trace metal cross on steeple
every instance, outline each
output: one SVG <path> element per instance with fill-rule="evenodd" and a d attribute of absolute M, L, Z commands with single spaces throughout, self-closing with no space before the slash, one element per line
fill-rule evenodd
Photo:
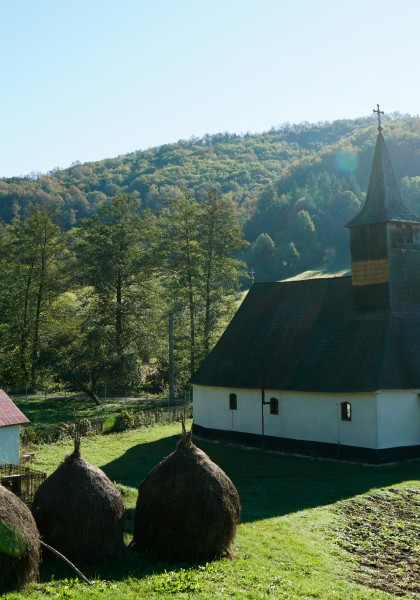
<path fill-rule="evenodd" d="M 377 113 L 378 119 L 378 131 L 381 132 L 382 130 L 381 122 L 380 117 L 381 113 L 383 116 L 384 112 L 385 111 L 380 111 L 379 106 L 379 104 L 377 104 L 377 110 L 373 109 L 373 112 L 376 113 Z"/>

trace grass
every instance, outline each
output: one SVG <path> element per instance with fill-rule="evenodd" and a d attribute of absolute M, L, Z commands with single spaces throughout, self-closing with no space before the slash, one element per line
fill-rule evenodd
<path fill-rule="evenodd" d="M 61 396 L 50 396 L 46 398 L 43 396 L 13 397 L 13 401 L 28 418 L 31 424 L 28 426 L 47 427 L 54 426 L 60 423 L 84 418 L 91 419 L 100 419 L 104 418 L 111 421 L 123 410 L 135 412 L 158 408 L 167 404 L 166 400 L 158 398 L 140 399 L 110 398 L 106 400 L 101 400 L 100 406 L 96 406 L 93 401 L 84 397 L 68 395 L 67 397 Z"/>
<path fill-rule="evenodd" d="M 237 487 L 242 501 L 242 519 L 233 549 L 236 559 L 217 561 L 213 563 L 189 565 L 158 561 L 153 556 L 137 554 L 128 549 L 125 559 L 111 565 L 88 569 L 86 573 L 94 582 L 91 588 L 79 582 L 64 565 L 46 560 L 41 565 L 41 582 L 28 587 L 24 592 L 6 595 L 6 599 L 43 598 L 47 596 L 65 598 L 196 598 L 208 600 L 220 597 L 259 599 L 270 597 L 278 599 L 387 599 L 401 597 L 401 591 L 390 586 L 389 592 L 375 588 L 375 578 L 361 575 L 363 566 L 351 548 L 357 546 L 357 541 L 352 541 L 349 532 L 353 509 L 358 515 L 373 494 L 389 494 L 391 488 L 404 495 L 409 489 L 420 495 L 419 461 L 374 467 L 288 456 L 200 441 L 196 442 L 218 464 L 225 470 Z M 137 485 L 155 465 L 176 447 L 180 426 L 176 423 L 117 434 L 87 438 L 82 443 L 82 454 L 90 462 L 102 468 L 119 486 L 125 497 L 128 507 L 135 507 Z M 71 441 L 36 447 L 34 468 L 51 472 L 72 448 Z M 373 548 L 382 529 L 377 527 L 365 531 Z M 404 517 L 399 515 L 401 531 L 404 535 Z"/>

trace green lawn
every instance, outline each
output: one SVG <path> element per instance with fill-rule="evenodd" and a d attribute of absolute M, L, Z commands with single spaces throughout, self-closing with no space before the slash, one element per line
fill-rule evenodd
<path fill-rule="evenodd" d="M 10 594 L 4 598 L 40 598 L 45 596 L 71 598 L 187 598 L 211 599 L 215 597 L 301 599 L 387 599 L 401 597 L 373 588 L 376 584 L 386 589 L 386 577 L 379 578 L 374 568 L 362 564 L 351 550 L 349 528 L 352 517 L 350 500 L 356 496 L 358 506 L 372 501 L 372 493 L 389 495 L 387 487 L 420 495 L 419 461 L 375 467 L 287 456 L 197 440 L 196 444 L 224 469 L 238 488 L 242 504 L 242 520 L 233 548 L 235 559 L 217 561 L 210 564 L 184 565 L 161 562 L 150 556 L 138 554 L 128 549 L 125 559 L 114 565 L 85 571 L 94 582 L 92 587 L 73 581 L 74 574 L 63 565 L 46 561 L 41 565 L 41 583 L 29 587 L 21 594 Z M 88 438 L 82 441 L 82 455 L 90 462 L 102 468 L 123 490 L 128 506 L 134 507 L 136 495 L 134 490 L 152 467 L 175 448 L 180 430 L 179 423 L 151 428 Z M 72 442 L 35 447 L 34 468 L 51 472 L 72 448 Z M 413 538 L 409 550 L 419 566 L 418 539 Z M 377 528 L 371 531 L 371 544 L 375 544 Z M 404 529 L 404 514 L 400 517 L 402 536 Z M 402 591 L 393 587 L 394 594 Z"/>
<path fill-rule="evenodd" d="M 83 397 L 68 395 L 67 397 L 61 396 L 53 396 L 44 398 L 44 396 L 16 397 L 12 398 L 14 402 L 30 420 L 30 426 L 45 427 L 54 426 L 60 423 L 82 418 L 93 419 L 112 419 L 123 410 L 128 410 L 134 412 L 157 408 L 166 405 L 166 401 L 159 398 L 140 399 L 110 398 L 101 401 L 100 406 L 96 406 L 92 400 Z"/>

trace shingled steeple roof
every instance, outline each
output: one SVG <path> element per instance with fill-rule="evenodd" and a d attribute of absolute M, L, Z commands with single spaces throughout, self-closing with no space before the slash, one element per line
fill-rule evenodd
<path fill-rule="evenodd" d="M 353 227 L 377 223 L 390 222 L 420 223 L 420 218 L 404 204 L 392 167 L 383 135 L 379 127 L 369 183 L 365 203 L 361 210 L 347 225 L 347 227 Z"/>

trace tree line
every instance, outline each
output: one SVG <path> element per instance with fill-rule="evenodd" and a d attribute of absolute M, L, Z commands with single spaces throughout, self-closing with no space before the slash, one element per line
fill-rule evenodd
<path fill-rule="evenodd" d="M 9 224 L 18 213 L 24 219 L 34 204 L 48 205 L 55 210 L 55 222 L 66 232 L 79 227 L 82 219 L 90 219 L 117 194 L 130 194 L 135 202 L 141 200 L 142 210 L 149 209 L 156 215 L 166 206 L 166 199 L 183 193 L 185 189 L 192 190 L 196 198 L 203 197 L 210 182 L 215 183 L 220 194 L 235 204 L 248 246 L 243 256 L 249 271 L 254 271 L 256 282 L 282 279 L 308 269 L 338 270 L 350 266 L 348 234 L 344 226 L 362 205 L 367 187 L 373 150 L 377 133 L 375 120 L 373 116 L 354 120 L 341 120 L 330 123 L 283 125 L 261 134 L 236 135 L 225 133 L 194 138 L 97 162 L 75 163 L 68 169 L 54 169 L 46 175 L 34 174 L 20 178 L 0 179 L 0 216 Z M 396 174 L 406 202 L 419 213 L 420 143 L 420 118 L 396 114 L 384 116 L 384 133 Z"/>
<path fill-rule="evenodd" d="M 58 210 L 47 203 L 33 203 L 24 215 L 16 214 L 9 223 L 2 223 L 0 229 L 0 358 L 0 375 L 3 382 L 35 390 L 57 383 L 82 391 L 98 403 L 98 388 L 140 390 L 146 386 L 166 387 L 168 379 L 168 316 L 174 315 L 175 382 L 181 388 L 209 352 L 233 311 L 239 288 L 239 279 L 245 267 L 238 257 L 245 244 L 236 206 L 231 200 L 222 197 L 215 188 L 208 188 L 199 199 L 180 190 L 167 196 L 161 209 L 157 212 L 141 209 L 139 200 L 127 194 L 120 194 L 103 203 L 91 217 L 80 220 L 77 226 L 67 230 L 61 227 Z"/>

